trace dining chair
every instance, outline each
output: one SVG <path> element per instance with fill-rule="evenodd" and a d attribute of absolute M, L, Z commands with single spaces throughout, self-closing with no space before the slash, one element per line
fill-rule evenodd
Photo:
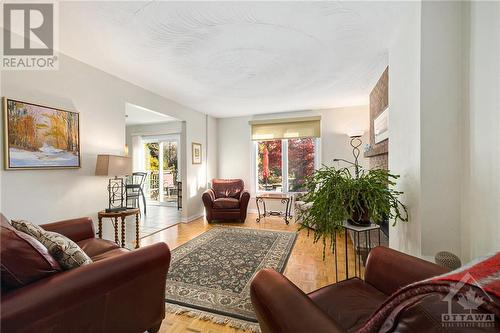
<path fill-rule="evenodd" d="M 136 206 L 140 208 L 140 197 L 142 197 L 143 205 L 144 209 L 144 213 L 146 216 L 146 201 L 143 189 L 144 183 L 148 174 L 144 172 L 134 172 L 129 178 L 129 182 L 127 182 L 126 187 L 126 201 L 128 205 L 129 200 L 133 200 L 134 204 L 133 205 L 135 208 Z"/>

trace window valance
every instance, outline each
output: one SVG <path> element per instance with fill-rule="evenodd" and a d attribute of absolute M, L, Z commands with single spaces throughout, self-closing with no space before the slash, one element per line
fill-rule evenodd
<path fill-rule="evenodd" d="M 251 126 L 252 140 L 258 141 L 295 138 L 320 137 L 321 128 L 320 123 L 321 118 L 317 116 L 315 117 L 289 118 L 279 119 L 254 120 L 249 122 Z"/>

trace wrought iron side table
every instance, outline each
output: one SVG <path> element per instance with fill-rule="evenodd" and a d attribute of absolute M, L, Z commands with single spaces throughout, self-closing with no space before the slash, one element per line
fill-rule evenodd
<path fill-rule="evenodd" d="M 262 217 L 271 216 L 282 216 L 287 226 L 291 217 L 291 206 L 292 196 L 287 194 L 263 193 L 265 194 L 260 194 L 256 196 L 256 203 L 258 212 L 258 216 L 255 222 L 260 222 Z M 285 211 L 266 211 L 266 200 L 271 200 L 280 201 L 282 205 L 285 204 Z M 261 212 L 259 203 L 262 203 L 263 209 L 263 215 Z"/>
<path fill-rule="evenodd" d="M 348 235 L 348 231 L 353 231 L 353 242 L 355 261 L 354 263 L 355 271 L 354 277 L 358 277 L 361 278 L 361 265 L 362 257 L 360 249 L 360 234 L 363 233 L 365 234 L 365 243 L 367 255 L 371 249 L 371 230 L 378 230 L 378 245 L 380 246 L 381 242 L 380 225 L 372 223 L 368 226 L 356 226 L 344 220 L 343 226 L 344 230 L 345 252 L 345 280 L 349 279 L 349 270 L 348 241 L 347 239 Z M 338 245 L 335 241 L 334 257 L 335 263 L 336 282 L 339 282 L 338 275 L 338 253 L 337 249 Z M 336 231 L 333 236 L 336 240 Z"/>

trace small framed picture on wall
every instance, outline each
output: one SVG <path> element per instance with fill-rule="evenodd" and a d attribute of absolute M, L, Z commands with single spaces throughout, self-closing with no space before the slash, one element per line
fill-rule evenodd
<path fill-rule="evenodd" d="M 192 142 L 192 164 L 201 164 L 202 162 L 202 146 L 200 143 Z"/>

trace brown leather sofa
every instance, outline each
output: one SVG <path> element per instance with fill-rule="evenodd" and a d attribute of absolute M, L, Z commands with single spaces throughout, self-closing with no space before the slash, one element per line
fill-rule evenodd
<path fill-rule="evenodd" d="M 206 218 L 210 224 L 213 220 L 239 220 L 240 222 L 244 222 L 246 218 L 248 204 L 250 197 L 249 191 L 244 190 L 244 182 L 240 179 L 212 179 L 212 188 L 205 191 L 202 197 L 206 212 Z"/>
<path fill-rule="evenodd" d="M 66 271 L 59 270 L 57 262 L 53 263 L 55 268 L 52 272 L 39 266 L 45 264 L 36 258 L 29 258 L 33 245 L 26 242 L 24 234 L 17 231 L 3 218 L 1 225 L 1 252 L 2 274 L 6 265 L 19 265 L 30 261 L 36 263 L 27 267 L 16 267 L 18 282 L 24 282 L 23 286 L 13 289 L 5 285 L 2 277 L 1 314 L 1 332 L 18 333 L 43 332 L 60 333 L 98 332 L 107 333 L 113 332 L 128 333 L 157 332 L 165 315 L 164 287 L 170 260 L 170 251 L 166 243 L 159 243 L 132 251 L 121 248 L 113 242 L 96 238 L 91 218 L 81 218 L 43 225 L 43 229 L 60 233 L 75 241 L 92 259 L 93 263 Z M 33 276 L 42 278 L 31 282 Z"/>
<path fill-rule="evenodd" d="M 423 260 L 383 247 L 377 247 L 370 252 L 367 261 L 364 281 L 355 277 L 317 290 L 307 295 L 282 275 L 272 270 L 264 269 L 257 274 L 251 284 L 251 299 L 263 333 L 323 333 L 356 332 L 389 296 L 403 286 L 445 273 L 446 269 Z M 412 332 L 488 332 L 488 328 L 471 327 L 445 328 L 441 327 L 441 315 L 447 311 L 448 303 L 443 301 L 443 295 L 431 293 L 406 308 L 395 320 L 390 332 L 408 333 Z M 498 327 L 489 329 L 494 332 Z"/>

